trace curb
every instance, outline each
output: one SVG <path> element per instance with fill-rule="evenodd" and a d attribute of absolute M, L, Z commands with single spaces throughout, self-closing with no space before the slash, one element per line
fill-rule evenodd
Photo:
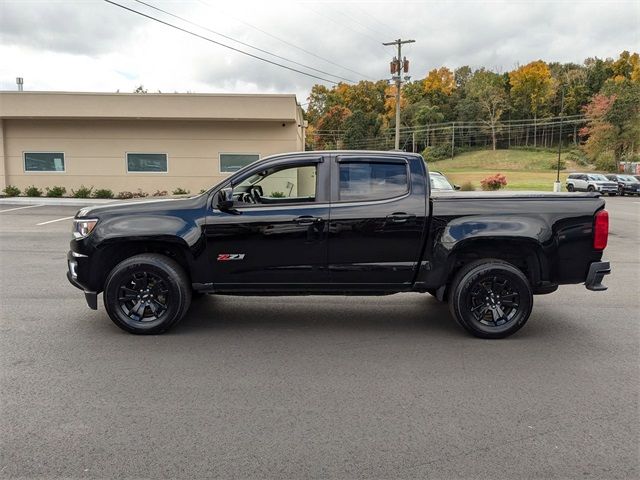
<path fill-rule="evenodd" d="M 72 206 L 79 207 L 112 204 L 122 202 L 122 200 L 106 199 L 99 199 L 63 198 L 34 197 L 7 197 L 3 198 L 0 198 L 0 205 L 12 204 L 13 205 L 31 205 L 64 206 Z"/>

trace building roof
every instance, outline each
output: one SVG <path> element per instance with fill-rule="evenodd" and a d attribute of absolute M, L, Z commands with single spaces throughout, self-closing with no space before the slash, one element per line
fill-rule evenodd
<path fill-rule="evenodd" d="M 294 94 L 232 94 L 150 93 L 146 94 L 128 93 L 117 93 L 4 91 L 0 95 L 0 118 L 9 119 L 31 118 L 42 119 L 153 119 L 270 121 L 297 122 L 302 120 L 301 109 Z"/>

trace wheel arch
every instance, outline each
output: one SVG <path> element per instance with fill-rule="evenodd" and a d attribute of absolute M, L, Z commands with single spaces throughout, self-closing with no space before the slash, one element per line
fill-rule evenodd
<path fill-rule="evenodd" d="M 183 240 L 177 237 L 173 239 L 161 238 L 152 238 L 126 239 L 111 241 L 97 249 L 96 254 L 95 262 L 92 266 L 95 273 L 95 277 L 92 282 L 97 286 L 96 291 L 101 292 L 104 288 L 105 282 L 109 274 L 117 264 L 125 260 L 136 255 L 148 253 L 153 253 L 163 255 L 176 261 L 183 269 L 191 280 L 192 264 L 193 266 L 192 254 L 189 248 Z"/>

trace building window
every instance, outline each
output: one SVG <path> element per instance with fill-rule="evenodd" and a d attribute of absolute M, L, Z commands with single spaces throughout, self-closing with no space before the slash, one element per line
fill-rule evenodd
<path fill-rule="evenodd" d="M 339 170 L 340 177 L 339 194 L 340 200 L 346 200 L 357 201 L 382 199 L 402 195 L 408 191 L 408 184 L 407 167 L 404 163 L 360 162 L 348 163 L 340 163 Z"/>
<path fill-rule="evenodd" d="M 64 153 L 60 152 L 24 152 L 24 168 L 25 172 L 65 172 Z"/>
<path fill-rule="evenodd" d="M 167 154 L 149 153 L 127 153 L 127 172 L 134 172 L 159 173 L 166 173 L 168 170 Z"/>
<path fill-rule="evenodd" d="M 259 154 L 247 154 L 225 153 L 221 153 L 219 156 L 220 167 L 220 171 L 226 173 L 230 173 L 235 172 L 255 161 L 260 158 Z"/>

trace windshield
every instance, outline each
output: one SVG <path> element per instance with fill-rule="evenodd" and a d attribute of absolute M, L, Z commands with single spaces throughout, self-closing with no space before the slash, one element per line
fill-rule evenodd
<path fill-rule="evenodd" d="M 444 176 L 437 174 L 432 173 L 430 176 L 430 180 L 431 188 L 437 190 L 454 190 L 451 184 L 447 180 Z"/>
<path fill-rule="evenodd" d="M 588 176 L 590 180 L 595 181 L 604 181 L 608 182 L 609 181 L 604 175 L 598 174 L 592 174 Z"/>
<path fill-rule="evenodd" d="M 626 182 L 637 183 L 639 182 L 639 180 L 632 176 L 628 175 L 620 175 L 619 177 L 622 181 Z"/>

